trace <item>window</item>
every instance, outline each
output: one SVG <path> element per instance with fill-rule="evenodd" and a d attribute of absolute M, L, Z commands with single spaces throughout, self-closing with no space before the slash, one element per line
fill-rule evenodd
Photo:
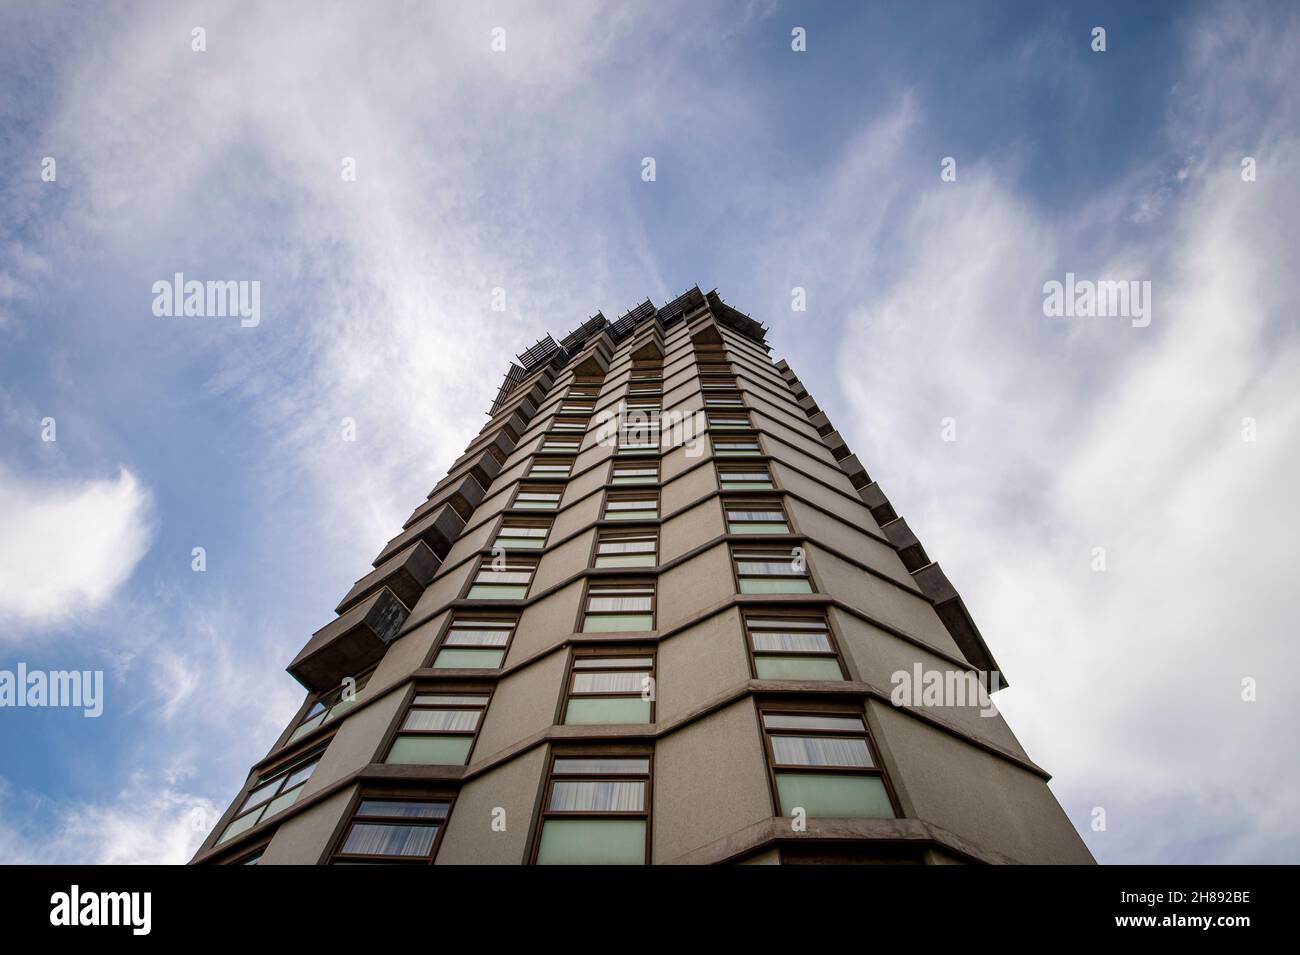
<path fill-rule="evenodd" d="M 562 487 L 541 485 L 526 485 L 521 485 L 512 506 L 515 509 L 544 510 L 557 510 L 563 491 Z"/>
<path fill-rule="evenodd" d="M 318 696 L 289 738 L 288 742 L 293 742 L 327 722 L 338 717 L 355 705 L 357 696 L 367 683 L 371 673 L 365 673 L 353 682 L 347 680 L 337 688 Z"/>
<path fill-rule="evenodd" d="M 657 484 L 659 479 L 659 471 L 658 462 L 653 460 L 641 461 L 615 462 L 612 468 L 610 483 L 616 485 Z"/>
<path fill-rule="evenodd" d="M 578 439 L 547 437 L 543 441 L 540 447 L 540 451 L 547 452 L 572 454 L 578 451 L 580 440 Z M 585 430 L 585 425 L 579 422 L 575 430 Z"/>
<path fill-rule="evenodd" d="M 551 525 L 549 520 L 532 520 L 507 517 L 502 522 L 492 546 L 493 550 L 501 549 L 507 551 L 525 549 L 540 549 L 544 547 Z"/>
<path fill-rule="evenodd" d="M 713 444 L 715 455 L 720 457 L 757 456 L 760 452 L 757 436 L 753 435 L 738 435 L 714 439 Z"/>
<path fill-rule="evenodd" d="M 746 412 L 731 412 L 707 411 L 708 424 L 711 429 L 734 430 L 750 429 L 752 425 Z"/>
<path fill-rule="evenodd" d="M 870 747 L 864 722 L 860 712 L 819 712 L 795 713 L 764 710 L 761 715 L 779 808 L 782 815 L 791 815 L 801 807 L 809 817 L 848 817 L 893 818 L 895 814 L 889 794 Z"/>
<path fill-rule="evenodd" d="M 575 400 L 566 398 L 557 412 L 562 415 L 572 415 L 576 416 L 589 417 L 594 409 L 594 401 L 586 400 Z"/>
<path fill-rule="evenodd" d="M 607 528 L 600 528 L 598 534 L 593 567 L 654 567 L 657 562 L 657 530 L 643 530 L 629 531 Z"/>
<path fill-rule="evenodd" d="M 620 423 L 618 452 L 622 454 L 657 450 L 659 446 L 660 432 L 659 412 L 657 406 L 651 411 L 646 409 L 626 408 Z"/>
<path fill-rule="evenodd" d="M 436 853 L 440 835 L 451 808 L 450 799 L 427 800 L 363 797 L 332 860 L 332 864 L 381 863 L 430 863 Z"/>
<path fill-rule="evenodd" d="M 535 459 L 527 476 L 529 478 L 554 479 L 568 478 L 572 468 L 572 460 L 564 459 L 542 459 Z"/>
<path fill-rule="evenodd" d="M 765 614 L 745 615 L 745 625 L 757 678 L 767 680 L 844 680 L 844 674 L 825 619 L 822 615 L 779 615 Z"/>
<path fill-rule="evenodd" d="M 602 385 L 598 382 L 579 382 L 572 385 L 566 395 L 568 397 L 575 397 L 594 398 L 599 395 Z"/>
<path fill-rule="evenodd" d="M 785 593 L 813 593 L 807 574 L 805 559 L 800 548 L 780 549 L 766 549 L 736 548 L 733 552 L 740 594 Z"/>
<path fill-rule="evenodd" d="M 453 620 L 444 637 L 439 650 L 432 664 L 434 668 L 460 669 L 469 668 L 497 669 L 502 665 L 516 622 L 512 618 L 467 617 L 458 615 Z"/>
<path fill-rule="evenodd" d="M 761 464 L 752 465 L 718 465 L 719 486 L 723 491 L 745 490 L 767 490 L 775 488 L 767 465 Z"/>
<path fill-rule="evenodd" d="M 413 699 L 399 732 L 391 746 L 385 762 L 391 764 L 462 765 L 466 763 L 488 699 L 487 694 L 455 695 L 449 694 L 417 693 Z"/>
<path fill-rule="evenodd" d="M 604 516 L 604 520 L 658 520 L 658 496 L 647 492 L 635 493 L 612 494 L 607 497 Z"/>
<path fill-rule="evenodd" d="M 700 376 L 701 390 L 706 391 L 734 391 L 736 387 L 736 378 L 728 371 L 724 373 L 708 373 L 701 371 Z"/>
<path fill-rule="evenodd" d="M 583 628 L 583 632 L 618 632 L 647 631 L 653 629 L 654 598 L 654 584 L 650 581 L 620 581 L 616 582 L 594 582 L 589 585 Z"/>
<path fill-rule="evenodd" d="M 483 560 L 467 594 L 468 599 L 524 599 L 536 564 L 535 560 L 527 560 L 515 558 L 488 557 Z"/>
<path fill-rule="evenodd" d="M 544 802 L 535 860 L 537 864 L 645 864 L 647 852 L 651 761 L 649 756 L 581 756 L 557 755 L 553 761 Z"/>
<path fill-rule="evenodd" d="M 305 784 L 314 771 L 324 751 L 324 745 L 292 760 L 280 768 L 262 775 L 254 787 L 245 798 L 236 817 L 228 824 L 218 842 L 224 842 L 281 812 L 293 804 L 300 795 Z"/>
<path fill-rule="evenodd" d="M 791 532 L 780 501 L 775 499 L 758 501 L 726 501 L 725 508 L 728 532 L 734 534 L 783 534 Z"/>
<path fill-rule="evenodd" d="M 706 395 L 704 401 L 706 408 L 744 408 L 740 393 L 731 393 Z"/>
<path fill-rule="evenodd" d="M 551 429 L 554 432 L 565 433 L 585 433 L 588 426 L 588 422 L 580 418 L 556 418 L 553 423 Z M 545 449 L 550 450 L 549 446 L 543 445 Z M 576 450 L 576 442 L 573 449 Z"/>
<path fill-rule="evenodd" d="M 639 651 L 634 653 L 613 654 L 605 653 L 584 653 L 575 655 L 571 670 L 564 719 L 565 724 L 648 723 L 653 721 L 652 710 L 655 693 L 653 652 Z"/>

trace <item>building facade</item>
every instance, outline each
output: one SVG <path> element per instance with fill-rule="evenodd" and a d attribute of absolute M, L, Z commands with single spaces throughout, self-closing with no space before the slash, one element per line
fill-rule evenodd
<path fill-rule="evenodd" d="M 308 691 L 302 707 L 198 851 L 193 862 L 226 864 L 885 863 L 1091 863 L 1091 856 L 1032 761 L 985 698 L 924 697 L 919 684 L 933 679 L 957 691 L 999 669 L 959 597 L 789 367 L 771 360 L 763 326 L 697 287 L 660 309 L 646 302 L 612 323 L 598 314 L 558 343 L 548 336 L 512 363 L 483 430 L 338 605 L 335 619 L 313 635 L 287 669 Z M 914 696 L 897 702 L 898 673 L 919 676 Z"/>

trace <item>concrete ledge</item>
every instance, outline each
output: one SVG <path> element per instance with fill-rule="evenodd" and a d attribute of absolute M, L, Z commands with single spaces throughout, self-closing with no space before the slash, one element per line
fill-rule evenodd
<path fill-rule="evenodd" d="M 669 860 L 666 864 L 717 864 L 731 862 L 769 846 L 784 844 L 844 843 L 875 844 L 911 844 L 918 848 L 937 847 L 975 862 L 989 864 L 1023 864 L 1018 860 L 971 842 L 939 826 L 914 818 L 876 819 L 808 819 L 806 832 L 792 831 L 790 818 L 774 817 L 750 825 L 726 837 Z"/>
<path fill-rule="evenodd" d="M 937 563 L 931 563 L 920 570 L 913 572 L 913 576 L 921 590 L 934 602 L 935 610 L 966 658 L 975 669 L 988 672 L 998 672 L 1002 687 L 1010 686 L 1009 682 L 998 666 L 972 618 L 956 590 Z"/>
<path fill-rule="evenodd" d="M 892 505 L 877 482 L 872 482 L 858 489 L 859 496 L 877 522 L 882 526 L 897 519 L 897 515 Z"/>
<path fill-rule="evenodd" d="M 870 478 L 856 454 L 849 454 L 840 458 L 839 466 L 850 479 L 855 488 L 860 489 L 872 483 Z"/>
<path fill-rule="evenodd" d="M 388 542 L 372 564 L 377 567 L 416 540 L 423 540 L 440 559 L 445 556 L 465 525 L 465 520 L 450 503 L 435 509 Z"/>
<path fill-rule="evenodd" d="M 431 512 L 444 504 L 450 503 L 468 522 L 474 510 L 483 499 L 487 484 L 481 484 L 473 473 L 467 473 L 460 478 L 459 482 L 447 485 L 433 492 L 429 499 L 418 507 L 403 525 L 403 530 L 408 529 Z M 481 462 L 483 471 L 492 471 L 494 475 L 500 468 L 495 459 L 485 453 L 486 462 Z"/>
<path fill-rule="evenodd" d="M 408 609 L 413 608 L 421 595 L 433 578 L 441 561 L 423 541 L 418 541 L 391 558 L 356 582 L 334 611 L 340 615 L 380 588 L 387 587 Z"/>
<path fill-rule="evenodd" d="M 882 526 L 882 530 L 891 543 L 896 547 L 907 570 L 913 574 L 931 563 L 923 547 L 903 518 L 898 518 Z"/>
<path fill-rule="evenodd" d="M 344 677 L 353 676 L 380 659 L 390 641 L 396 637 L 409 612 L 404 604 L 385 587 L 316 632 L 287 668 L 288 672 L 310 691 L 322 691 L 339 685 Z"/>

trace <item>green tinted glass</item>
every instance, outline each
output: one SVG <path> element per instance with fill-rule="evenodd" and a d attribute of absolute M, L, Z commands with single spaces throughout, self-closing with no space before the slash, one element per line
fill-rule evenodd
<path fill-rule="evenodd" d="M 809 817 L 848 817 L 893 818 L 894 813 L 882 781 L 878 777 L 844 774 L 784 773 L 779 771 L 776 775 L 783 815 L 790 815 L 796 807 L 802 807 Z"/>
<path fill-rule="evenodd" d="M 538 864 L 600 864 L 607 865 L 628 864 L 639 865 L 645 863 L 645 821 L 640 819 L 549 819 L 544 823 L 537 860 Z"/>

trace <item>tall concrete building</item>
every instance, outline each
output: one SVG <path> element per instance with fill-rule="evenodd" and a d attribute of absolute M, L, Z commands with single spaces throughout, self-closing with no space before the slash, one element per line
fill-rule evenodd
<path fill-rule="evenodd" d="M 1091 856 L 1046 785 L 1049 778 L 977 696 L 952 693 L 999 668 L 958 595 L 788 365 L 771 360 L 762 325 L 696 287 L 658 310 L 648 301 L 611 323 L 598 313 L 558 343 L 548 336 L 512 363 L 483 429 L 287 668 L 308 692 L 302 706 L 193 859 L 223 864 L 490 863 L 1091 863 Z M 900 673 L 917 684 L 901 706 L 891 699 Z M 948 694 L 924 696 L 934 680 L 947 682 Z"/>

